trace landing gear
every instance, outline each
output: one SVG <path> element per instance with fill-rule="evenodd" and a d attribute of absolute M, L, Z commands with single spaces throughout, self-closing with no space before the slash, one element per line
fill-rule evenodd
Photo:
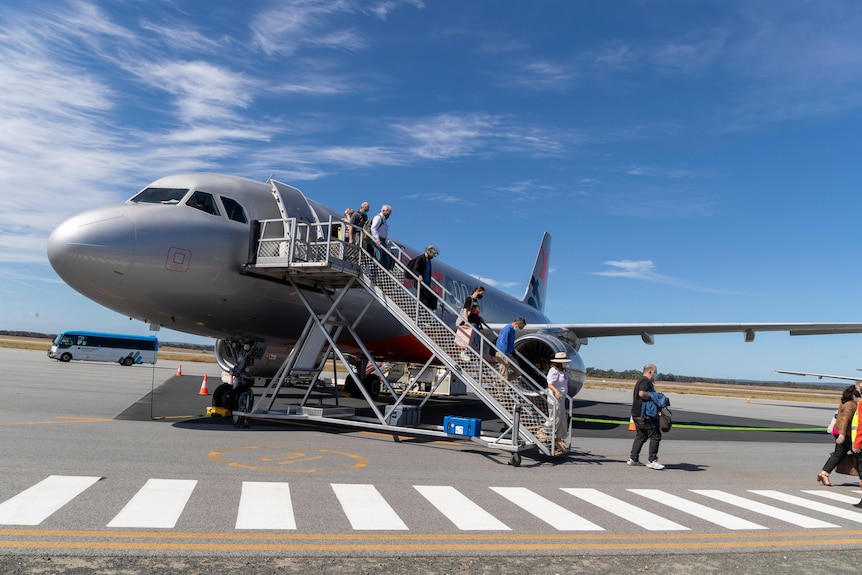
<path fill-rule="evenodd" d="M 381 388 L 381 382 L 379 377 L 374 373 L 373 373 L 366 376 L 363 380 L 363 385 L 369 394 L 371 398 L 376 400 L 380 394 Z"/>
<path fill-rule="evenodd" d="M 381 380 L 373 371 L 362 378 L 362 385 L 365 389 L 370 397 L 375 400 L 378 398 L 381 390 Z M 360 399 L 364 397 L 357 384 L 356 375 L 349 377 L 346 381 L 345 388 L 351 397 Z"/>
<path fill-rule="evenodd" d="M 244 388 L 239 388 L 235 391 L 240 392 L 237 397 L 235 410 L 238 411 L 247 413 L 251 411 L 253 407 L 253 392 L 246 387 Z M 233 426 L 236 428 L 249 428 L 248 417 L 245 416 L 233 415 Z"/>
<path fill-rule="evenodd" d="M 233 388 L 230 384 L 226 383 L 222 383 L 213 391 L 212 398 L 212 406 L 215 407 L 227 409 L 231 408 L 225 404 L 224 397 L 227 392 L 233 390 Z"/>

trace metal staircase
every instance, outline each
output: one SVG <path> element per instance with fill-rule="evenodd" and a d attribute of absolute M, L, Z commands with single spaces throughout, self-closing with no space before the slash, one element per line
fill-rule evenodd
<path fill-rule="evenodd" d="M 395 244 L 391 244 L 391 267 L 387 270 L 366 250 L 337 238 L 337 230 L 346 224 L 339 221 L 304 223 L 292 217 L 281 220 L 262 220 L 256 223 L 255 252 L 250 262 L 243 266 L 242 273 L 286 283 L 293 287 L 309 311 L 309 320 L 303 333 L 279 371 L 250 410 L 238 412 L 240 417 L 272 419 L 336 419 L 339 423 L 397 429 L 404 427 L 392 422 L 391 415 L 413 389 L 413 384 L 399 393 L 386 379 L 357 333 L 357 329 L 374 301 L 384 308 L 429 351 L 431 356 L 424 367 L 442 366 L 448 374 L 459 379 L 505 423 L 505 429 L 498 436 L 471 438 L 488 446 L 513 452 L 513 462 L 520 462 L 519 452 L 533 446 L 546 455 L 558 454 L 557 441 L 566 439 L 553 436 L 556 401 L 549 401 L 544 389 L 512 362 L 512 368 L 518 377 L 510 382 L 495 366 L 493 342 L 481 333 L 478 349 L 456 344 L 456 329 L 452 324 L 460 311 L 448 304 L 445 289 L 439 284 L 432 285 L 438 308 L 433 311 L 421 303 L 418 294 L 418 279 L 406 266 L 409 256 Z M 359 389 L 374 413 L 374 418 L 358 418 L 352 409 L 338 405 L 337 386 L 334 395 L 335 405 L 312 407 L 311 393 L 327 388 L 318 376 L 329 359 L 337 360 L 349 371 L 356 364 L 340 350 L 337 342 L 351 340 L 379 374 L 385 392 L 394 399 L 394 404 L 381 413 L 370 392 L 360 385 Z M 276 400 L 282 387 L 303 378 L 308 382 L 308 390 L 300 405 L 276 410 Z M 353 319 L 343 316 L 340 302 L 351 289 L 362 289 L 371 296 L 363 312 Z M 305 288 L 327 296 L 329 305 L 327 310 L 316 309 L 303 294 Z M 411 430 L 446 435 L 441 426 L 430 428 L 417 424 Z M 431 398 L 429 393 L 419 407 Z"/>

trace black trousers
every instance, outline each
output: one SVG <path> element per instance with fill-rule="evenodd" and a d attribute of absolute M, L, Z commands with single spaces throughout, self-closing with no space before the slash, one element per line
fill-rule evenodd
<path fill-rule="evenodd" d="M 826 473 L 831 473 L 844 457 L 852 448 L 852 440 L 848 434 L 842 444 L 835 443 L 835 449 L 822 468 Z"/>
<path fill-rule="evenodd" d="M 648 461 L 656 461 L 658 457 L 659 446 L 662 436 L 661 430 L 651 422 L 649 418 L 633 417 L 636 429 L 636 435 L 632 447 L 630 456 L 632 460 L 638 461 L 643 446 L 649 439 L 649 450 Z"/>

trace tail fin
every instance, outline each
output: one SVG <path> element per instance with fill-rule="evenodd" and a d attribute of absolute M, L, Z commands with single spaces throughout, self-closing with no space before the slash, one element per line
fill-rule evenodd
<path fill-rule="evenodd" d="M 543 236 L 541 244 L 534 266 L 529 283 L 522 301 L 541 312 L 544 312 L 545 299 L 546 295 L 548 278 L 550 250 L 551 244 L 551 237 L 546 231 Z"/>

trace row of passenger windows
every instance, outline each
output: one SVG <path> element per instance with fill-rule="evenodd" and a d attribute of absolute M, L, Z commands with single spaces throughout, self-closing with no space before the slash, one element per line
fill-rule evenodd
<path fill-rule="evenodd" d="M 172 205 L 179 204 L 184 196 L 188 193 L 188 189 L 174 188 L 147 188 L 129 200 L 134 203 L 154 203 Z M 186 202 L 187 205 L 215 216 L 221 216 L 219 206 L 212 194 L 196 190 Z M 238 202 L 229 197 L 219 196 L 223 208 L 228 219 L 242 223 L 248 223 L 244 210 Z"/>

